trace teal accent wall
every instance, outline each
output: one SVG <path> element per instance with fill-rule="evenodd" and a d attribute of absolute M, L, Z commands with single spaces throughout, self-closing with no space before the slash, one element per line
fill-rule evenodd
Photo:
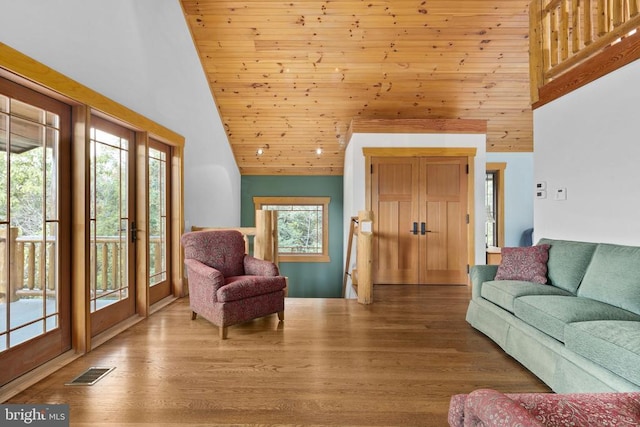
<path fill-rule="evenodd" d="M 342 297 L 343 261 L 343 176 L 241 176 L 241 226 L 247 227 L 255 226 L 255 209 L 252 198 L 256 196 L 269 197 L 277 196 L 286 197 L 330 197 L 329 212 L 329 249 L 330 263 L 292 263 L 280 262 L 280 273 L 289 278 L 289 297 L 303 297 L 338 298 Z"/>

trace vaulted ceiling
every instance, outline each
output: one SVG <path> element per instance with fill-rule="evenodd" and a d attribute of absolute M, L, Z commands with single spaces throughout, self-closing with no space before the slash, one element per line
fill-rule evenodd
<path fill-rule="evenodd" d="M 445 118 L 482 119 L 487 121 L 487 151 L 532 151 L 532 113 L 530 104 L 528 44 L 529 27 L 528 0 L 345 0 L 323 1 L 310 0 L 272 1 L 181 0 L 192 35 L 236 160 L 243 175 L 340 175 L 343 171 L 343 161 L 349 124 L 355 119 L 396 119 Z"/>

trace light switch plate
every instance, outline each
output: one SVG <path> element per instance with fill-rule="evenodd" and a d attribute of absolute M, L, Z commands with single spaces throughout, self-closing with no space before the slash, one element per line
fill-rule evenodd
<path fill-rule="evenodd" d="M 547 194 L 546 190 L 536 190 L 535 193 L 536 198 L 539 199 L 545 199 L 547 198 Z"/>

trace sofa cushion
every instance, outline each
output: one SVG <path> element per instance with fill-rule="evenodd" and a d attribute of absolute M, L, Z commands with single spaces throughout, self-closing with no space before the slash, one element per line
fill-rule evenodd
<path fill-rule="evenodd" d="M 543 238 L 537 244 L 550 244 L 549 259 L 547 263 L 549 284 L 553 285 L 571 292 L 575 295 L 596 248 L 598 244 L 594 243 L 547 239 Z"/>
<path fill-rule="evenodd" d="M 564 343 L 564 332 L 566 324 L 573 322 L 577 322 L 593 320 L 625 320 L 640 321 L 640 316 L 619 308 L 593 299 L 570 296 L 542 295 L 531 295 L 517 298 L 514 302 L 514 315 L 537 329 Z"/>
<path fill-rule="evenodd" d="M 518 280 L 534 282 L 543 284 L 547 283 L 547 266 L 549 245 L 544 244 L 530 247 L 506 247 L 501 250 L 502 259 L 495 276 L 495 280 Z"/>
<path fill-rule="evenodd" d="M 578 291 L 578 296 L 593 299 L 616 306 L 640 315 L 640 247 L 636 247 L 607 244 L 598 244 Z"/>
<path fill-rule="evenodd" d="M 565 344 L 567 348 L 617 374 L 636 384 L 640 384 L 640 322 L 634 321 L 588 321 L 569 324 L 565 329 Z"/>
<path fill-rule="evenodd" d="M 509 280 L 485 281 L 481 289 L 481 296 L 486 299 L 508 311 L 513 313 L 514 300 L 520 296 L 531 295 L 558 295 L 573 296 L 570 292 L 557 287 L 524 281 Z"/>
<path fill-rule="evenodd" d="M 565 328 L 564 337 L 567 348 L 609 370 L 627 379 L 632 382 L 640 385 L 640 322 L 616 320 L 595 320 L 597 321 L 571 323 Z"/>

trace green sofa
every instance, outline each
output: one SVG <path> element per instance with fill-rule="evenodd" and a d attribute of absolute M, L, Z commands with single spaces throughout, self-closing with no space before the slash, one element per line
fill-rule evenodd
<path fill-rule="evenodd" d="M 513 357 L 558 393 L 585 392 L 640 391 L 640 247 L 561 240 L 543 239 L 537 244 L 549 244 L 547 267 L 547 284 L 510 280 L 494 280 L 498 265 L 478 265 L 471 268 L 472 297 L 466 316 L 468 322 L 495 342 L 508 354 Z"/>

